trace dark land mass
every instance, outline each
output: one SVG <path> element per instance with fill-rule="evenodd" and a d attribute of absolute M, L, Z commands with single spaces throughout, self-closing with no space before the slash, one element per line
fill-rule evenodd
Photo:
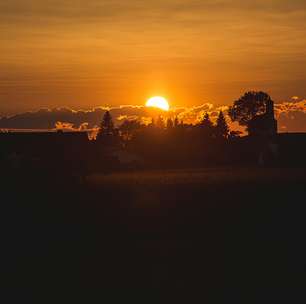
<path fill-rule="evenodd" d="M 83 183 L 55 175 L 41 174 L 34 176 L 27 174 L 15 176 L 3 176 L 1 181 L 2 265 L 2 287 L 8 291 L 12 302 L 67 303 L 159 303 L 305 303 L 306 270 L 305 219 L 306 175 L 303 169 L 254 168 L 253 167 L 188 170 L 116 173 L 107 175 L 89 175 Z"/>

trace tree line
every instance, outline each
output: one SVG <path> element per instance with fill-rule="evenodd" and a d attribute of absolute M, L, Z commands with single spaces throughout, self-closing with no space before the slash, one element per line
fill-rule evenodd
<path fill-rule="evenodd" d="M 106 111 L 102 119 L 97 136 L 97 141 L 100 142 L 111 136 L 116 137 L 120 136 L 125 141 L 129 141 L 141 131 L 147 128 L 162 131 L 180 128 L 191 128 L 200 129 L 202 132 L 204 137 L 211 137 L 227 139 L 228 138 L 239 136 L 239 132 L 230 131 L 228 124 L 222 111 L 220 111 L 215 124 L 212 121 L 208 113 L 204 114 L 199 123 L 192 125 L 185 124 L 183 121 L 179 121 L 178 116 L 174 119 L 169 118 L 165 120 L 161 115 L 155 121 L 153 118 L 149 125 L 145 125 L 139 119 L 124 120 L 122 124 L 117 128 L 115 128 L 110 112 Z M 233 103 L 233 105 L 229 107 L 228 114 L 232 122 L 237 122 L 242 126 L 246 127 L 248 132 L 250 128 L 250 123 L 253 119 L 255 117 L 265 112 L 267 102 L 271 101 L 271 97 L 265 92 L 250 91 L 246 93 Z"/>
<path fill-rule="evenodd" d="M 170 131 L 174 129 L 190 128 L 192 127 L 201 129 L 204 135 L 210 137 L 228 138 L 230 135 L 233 136 L 234 132 L 230 132 L 228 124 L 222 111 L 220 111 L 215 125 L 212 121 L 208 113 L 206 113 L 198 124 L 194 125 L 190 125 L 186 124 L 182 121 L 180 121 L 177 117 L 174 119 L 169 118 L 165 119 L 160 115 L 156 120 L 152 119 L 150 124 L 147 125 L 142 123 L 139 119 L 128 119 L 124 120 L 122 124 L 117 128 L 115 128 L 110 112 L 106 111 L 101 122 L 99 130 L 97 136 L 96 141 L 102 141 L 106 138 L 111 137 L 121 137 L 123 141 L 129 141 L 133 139 L 138 133 L 147 129 L 158 131 Z"/>
<path fill-rule="evenodd" d="M 217 164 L 228 163 L 232 147 L 229 140 L 239 137 L 240 132 L 231 131 L 225 117 L 224 113 L 220 111 L 215 122 L 212 121 L 209 113 L 205 113 L 201 119 L 197 124 L 187 124 L 177 118 L 179 117 L 165 119 L 161 116 L 154 119 L 148 124 L 143 124 L 139 119 L 125 120 L 119 127 L 115 127 L 110 112 L 106 111 L 102 119 L 99 131 L 95 142 L 101 147 L 100 151 L 108 151 L 115 147 L 125 151 L 130 152 L 147 160 L 155 167 L 162 166 L 171 166 L 172 163 L 174 167 L 183 166 L 197 166 L 209 164 L 213 165 Z M 245 94 L 235 102 L 229 109 L 228 114 L 231 120 L 237 122 L 248 129 L 249 124 L 253 118 L 264 113 L 267 101 L 271 99 L 269 95 L 263 92 L 258 92 L 252 91 Z"/>

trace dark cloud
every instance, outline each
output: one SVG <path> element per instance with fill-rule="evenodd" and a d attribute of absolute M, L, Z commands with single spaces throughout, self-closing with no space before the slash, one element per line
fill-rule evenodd
<path fill-rule="evenodd" d="M 293 100 L 296 100 L 293 102 L 287 102 L 276 104 L 276 114 L 278 121 L 279 132 L 306 132 L 306 100 L 302 100 L 298 101 L 298 97 L 294 97 Z"/>
<path fill-rule="evenodd" d="M 54 109 L 41 109 L 37 111 L 23 113 L 15 115 L 8 117 L 2 117 L 0 120 L 0 128 L 27 129 L 54 129 L 59 122 L 64 123 L 69 123 L 71 127 L 79 128 L 83 123 L 90 123 L 89 127 L 93 127 L 94 125 L 98 124 L 104 112 L 104 108 L 97 108 L 93 110 L 87 111 L 83 111 L 81 110 L 77 111 L 67 108 L 58 108 Z"/>
<path fill-rule="evenodd" d="M 43 109 L 36 111 L 23 113 L 7 117 L 2 117 L 0 120 L 0 128 L 5 129 L 42 129 L 65 128 L 76 128 L 74 129 L 84 128 L 85 124 L 88 129 L 94 128 L 99 126 L 102 117 L 106 110 L 109 110 L 113 118 L 115 124 L 118 125 L 125 119 L 138 119 L 144 122 L 149 122 L 151 118 L 156 118 L 159 114 L 166 118 L 169 117 L 173 118 L 177 117 L 187 123 L 195 123 L 202 117 L 204 112 L 214 113 L 212 104 L 207 103 L 200 106 L 185 108 L 187 107 L 174 108 L 168 112 L 164 112 L 157 109 L 140 106 L 126 105 L 117 107 L 107 108 L 100 107 L 85 111 L 83 110 L 75 110 L 67 108 Z"/>
<path fill-rule="evenodd" d="M 194 124 L 202 118 L 204 113 L 208 112 L 214 122 L 220 110 L 227 114 L 228 106 L 223 106 L 215 107 L 210 103 L 206 103 L 200 106 L 174 108 L 167 112 L 163 112 L 153 108 L 149 108 L 142 106 L 125 105 L 117 107 L 106 108 L 100 107 L 89 110 L 75 110 L 67 108 L 45 109 L 41 109 L 37 111 L 23 113 L 7 117 L 0 118 L 0 128 L 5 129 L 54 129 L 54 128 L 79 130 L 90 129 L 94 129 L 98 127 L 102 117 L 106 110 L 110 111 L 116 126 L 120 125 L 124 119 L 137 119 L 145 123 L 149 123 L 152 117 L 156 118 L 159 114 L 166 118 L 170 117 L 173 118 L 177 117 L 185 122 Z M 306 100 L 297 100 L 294 101 L 279 103 L 275 105 L 276 118 L 278 119 L 279 128 L 279 132 L 306 132 Z M 239 128 L 236 124 L 232 124 L 227 116 L 227 119 L 233 130 Z"/>

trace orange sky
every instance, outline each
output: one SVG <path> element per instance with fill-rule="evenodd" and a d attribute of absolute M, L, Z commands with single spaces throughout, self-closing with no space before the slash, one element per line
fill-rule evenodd
<path fill-rule="evenodd" d="M 153 1 L 127 0 L 11 0 L 0 2 L 0 113 L 12 113 L 44 107 L 68 106 L 74 108 L 91 108 L 97 106 L 129 104 L 144 104 L 146 99 L 153 95 L 165 95 L 174 106 L 192 106 L 210 102 L 216 105 L 230 104 L 246 90 L 259 89 L 268 91 L 277 102 L 295 96 L 306 97 L 306 2 L 302 0 L 238 0 L 234 1 L 218 0 L 157 0 Z"/>

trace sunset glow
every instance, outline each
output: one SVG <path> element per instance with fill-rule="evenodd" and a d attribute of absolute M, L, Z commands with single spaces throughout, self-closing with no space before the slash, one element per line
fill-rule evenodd
<path fill-rule="evenodd" d="M 0 2 L 1 55 L 0 60 L 0 128 L 42 129 L 55 127 L 55 122 L 71 123 L 75 126 L 88 123 L 92 127 L 99 124 L 99 109 L 107 107 L 118 117 L 144 116 L 158 108 L 167 111 L 168 107 L 164 101 L 152 104 L 149 100 L 150 109 L 145 106 L 149 98 L 154 96 L 169 99 L 171 114 L 183 108 L 184 113 L 177 113 L 189 123 L 196 122 L 199 112 L 206 111 L 217 113 L 220 108 L 226 111 L 243 93 L 254 90 L 267 92 L 273 98 L 281 132 L 306 132 L 306 0 L 258 0 L 254 1 L 232 0 L 188 0 L 158 0 L 154 1 L 124 0 L 76 0 L 11 0 Z"/>
<path fill-rule="evenodd" d="M 169 104 L 167 100 L 164 97 L 156 96 L 149 99 L 146 104 L 147 107 L 153 107 L 158 108 L 162 110 L 167 111 L 169 110 Z"/>

